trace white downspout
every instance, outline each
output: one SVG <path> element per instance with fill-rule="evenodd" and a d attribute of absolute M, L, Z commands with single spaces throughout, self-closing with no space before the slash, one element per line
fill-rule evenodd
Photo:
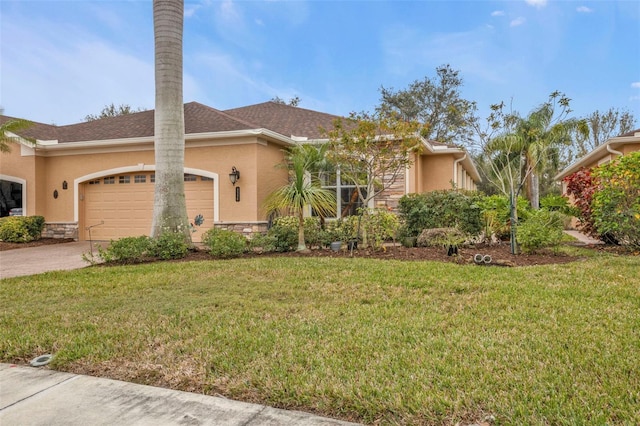
<path fill-rule="evenodd" d="M 621 156 L 623 155 L 623 153 L 619 151 L 615 150 L 612 148 L 611 148 L 610 144 L 607 144 L 606 148 L 609 153 Z"/>
<path fill-rule="evenodd" d="M 458 163 L 462 162 L 463 161 L 467 158 L 467 154 L 465 153 L 463 157 L 454 161 L 453 168 L 454 177 L 453 182 L 456 189 L 460 189 L 462 188 L 458 188 Z"/>

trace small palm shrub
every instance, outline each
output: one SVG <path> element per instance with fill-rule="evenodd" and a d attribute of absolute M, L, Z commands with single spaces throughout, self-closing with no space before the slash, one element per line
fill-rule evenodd
<path fill-rule="evenodd" d="M 485 197 L 478 201 L 478 205 L 480 209 L 484 223 L 485 233 L 488 237 L 492 235 L 501 240 L 508 240 L 510 235 L 510 218 L 509 199 L 503 195 L 495 195 Z M 528 201 L 523 197 L 518 197 L 516 204 L 516 208 L 519 224 L 526 221 L 531 211 Z"/>
<path fill-rule="evenodd" d="M 247 248 L 247 240 L 244 236 L 232 231 L 218 228 L 212 228 L 205 232 L 202 239 L 203 244 L 211 255 L 215 257 L 226 258 L 236 257 L 246 252 Z"/>

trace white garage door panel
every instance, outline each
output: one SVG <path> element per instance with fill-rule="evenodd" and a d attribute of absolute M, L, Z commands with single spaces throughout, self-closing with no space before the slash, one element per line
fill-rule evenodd
<path fill-rule="evenodd" d="M 114 184 L 104 184 L 104 179 L 100 179 L 100 184 L 84 183 L 84 227 L 100 224 L 91 228 L 91 236 L 85 228 L 85 239 L 108 240 L 131 236 L 149 235 L 152 220 L 154 191 L 154 184 L 150 182 L 150 174 L 146 173 L 146 183 L 135 183 L 135 174 L 116 176 Z M 200 242 L 202 233 L 211 228 L 213 224 L 213 181 L 207 180 L 203 181 L 199 176 L 196 181 L 185 182 L 185 192 L 188 216 L 191 223 L 199 213 L 205 218 L 202 226 L 196 228 L 196 232 L 191 234 L 193 241 Z M 130 183 L 119 183 L 119 176 L 130 176 Z"/>

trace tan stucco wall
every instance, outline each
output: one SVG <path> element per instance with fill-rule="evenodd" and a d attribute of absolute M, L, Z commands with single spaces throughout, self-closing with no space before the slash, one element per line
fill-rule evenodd
<path fill-rule="evenodd" d="M 632 152 L 639 151 L 640 151 L 640 142 L 636 144 L 632 144 L 624 145 L 619 151 L 626 155 Z"/>
<path fill-rule="evenodd" d="M 10 143 L 11 151 L 8 153 L 0 153 L 0 174 L 15 178 L 24 179 L 27 183 L 27 193 L 26 204 L 27 208 L 26 215 L 30 215 L 43 214 L 44 210 L 42 203 L 43 197 L 36 198 L 35 186 L 36 178 L 36 169 L 40 170 L 39 163 L 40 163 L 34 155 L 24 156 L 22 154 L 21 145 L 17 143 Z M 33 152 L 31 148 L 26 148 L 25 152 Z"/>
<path fill-rule="evenodd" d="M 419 177 L 419 192 L 427 192 L 435 190 L 451 189 L 452 187 L 451 181 L 453 180 L 453 165 L 454 159 L 453 155 L 433 155 L 431 156 L 423 156 L 420 161 L 422 174 Z M 459 166 L 459 172 L 461 169 Z"/>
<path fill-rule="evenodd" d="M 10 154 L 0 154 L 0 173 L 27 180 L 27 215 L 39 214 L 45 216 L 46 222 L 74 222 L 74 200 L 78 200 L 78 216 L 81 228 L 84 208 L 82 198 L 75 193 L 74 180 L 89 175 L 108 176 L 111 169 L 130 167 L 140 170 L 140 164 L 148 171 L 155 162 L 152 144 L 141 144 L 135 147 L 127 147 L 128 152 L 82 151 L 78 150 L 72 155 L 62 151 L 45 151 L 45 156 L 21 156 L 19 146 L 15 147 Z M 219 143 L 208 141 L 187 142 L 185 154 L 185 167 L 218 174 L 219 204 L 219 222 L 245 222 L 264 221 L 266 218 L 260 207 L 266 195 L 276 187 L 286 183 L 286 170 L 276 169 L 275 165 L 283 160 L 282 146 L 251 136 Z M 241 190 L 240 202 L 235 202 L 235 188 L 230 182 L 228 176 L 234 165 L 242 174 L 236 186 Z M 63 181 L 67 181 L 68 189 L 62 190 Z M 53 198 L 54 190 L 58 190 L 58 199 Z M 84 186 L 79 184 L 78 191 L 82 193 Z"/>
<path fill-rule="evenodd" d="M 257 146 L 257 177 L 257 203 L 258 217 L 263 220 L 266 219 L 266 212 L 263 207 L 266 197 L 276 189 L 287 183 L 288 175 L 287 169 L 279 166 L 283 164 L 284 160 L 284 156 L 283 147 L 275 145 L 271 144 Z"/>

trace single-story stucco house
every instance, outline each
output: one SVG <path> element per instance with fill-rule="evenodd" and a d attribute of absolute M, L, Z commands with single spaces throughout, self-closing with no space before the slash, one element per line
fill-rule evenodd
<path fill-rule="evenodd" d="M 607 141 L 579 159 L 555 176 L 555 180 L 562 182 L 562 189 L 564 194 L 566 191 L 566 185 L 565 178 L 580 170 L 593 168 L 612 161 L 617 157 L 625 155 L 635 151 L 640 151 L 640 128 L 613 138 L 608 139 Z"/>
<path fill-rule="evenodd" d="M 0 153 L 0 204 L 5 217 L 11 208 L 22 208 L 23 215 L 42 215 L 47 222 L 44 236 L 102 240 L 149 234 L 152 216 L 154 173 L 154 111 L 151 110 L 93 121 L 61 126 L 36 123 L 20 133 L 10 153 Z M 325 137 L 320 129 L 331 129 L 337 116 L 273 102 L 269 102 L 222 111 L 194 102 L 184 104 L 185 128 L 185 190 L 188 213 L 191 220 L 197 215 L 204 216 L 204 223 L 192 237 L 198 242 L 202 233 L 213 226 L 227 227 L 248 234 L 267 230 L 267 217 L 261 206 L 267 195 L 287 182 L 287 170 L 275 166 L 283 162 L 283 149 L 299 143 L 321 142 Z M 448 188 L 474 189 L 481 178 L 470 158 L 462 149 L 422 139 L 425 149 L 415 155 L 413 164 L 389 191 L 374 201 L 374 207 L 385 206 L 394 209 L 401 195 Z M 327 185 L 338 193 L 338 211 L 342 211 L 340 204 L 349 199 L 354 188 L 341 182 L 339 175 Z M 239 171 L 239 179 L 233 185 L 229 177 L 233 169 Z M 37 145 L 33 146 L 19 137 L 36 139 Z M 14 118 L 0 115 L 0 125 Z"/>

